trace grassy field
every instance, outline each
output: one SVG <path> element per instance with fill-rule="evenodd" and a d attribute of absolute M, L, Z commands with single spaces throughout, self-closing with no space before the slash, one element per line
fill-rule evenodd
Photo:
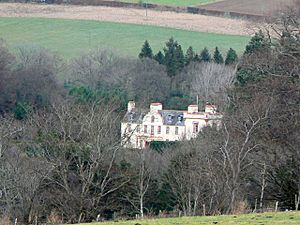
<path fill-rule="evenodd" d="M 209 225 L 213 224 L 222 225 L 300 225 L 300 212 L 281 212 L 279 213 L 252 214 L 233 216 L 225 216 L 203 217 L 186 217 L 178 218 L 158 219 L 148 220 L 122 221 L 95 223 L 89 225 L 133 225 L 137 224 L 146 225 Z M 88 225 L 86 224 L 80 224 L 83 225 Z"/>
<path fill-rule="evenodd" d="M 122 0 L 123 2 L 140 3 L 149 3 L 163 5 L 180 6 L 192 6 L 206 4 L 216 2 L 221 0 Z"/>
<path fill-rule="evenodd" d="M 126 55 L 136 57 L 140 51 L 141 46 L 146 39 L 149 41 L 155 53 L 162 49 L 168 39 L 172 36 L 181 44 L 184 50 L 190 45 L 196 50 L 199 51 L 207 46 L 212 52 L 216 45 L 224 52 L 231 47 L 241 53 L 250 38 L 245 36 L 238 36 L 214 34 L 188 31 L 159 27 L 127 24 L 81 20 L 48 19 L 34 18 L 0 18 L 0 38 L 4 39 L 11 48 L 25 44 L 34 44 L 42 46 L 51 50 L 61 55 L 66 58 L 70 58 L 94 48 L 98 47 L 102 49 L 109 49 L 122 55 Z"/>

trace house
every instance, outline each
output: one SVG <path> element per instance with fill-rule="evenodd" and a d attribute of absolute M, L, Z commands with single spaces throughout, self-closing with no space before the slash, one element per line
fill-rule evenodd
<path fill-rule="evenodd" d="M 136 108 L 134 101 L 129 101 L 126 115 L 125 115 L 121 124 L 121 128 L 122 142 L 125 147 L 134 148 L 145 148 L 153 141 L 171 141 L 190 140 L 191 138 L 195 138 L 201 129 L 206 126 L 211 126 L 215 125 L 220 126 L 222 117 L 222 114 L 218 112 L 215 105 L 207 103 L 204 111 L 199 111 L 198 105 L 190 105 L 186 111 L 176 110 L 164 110 L 161 103 L 151 103 L 149 110 L 143 110 L 139 108 Z"/>

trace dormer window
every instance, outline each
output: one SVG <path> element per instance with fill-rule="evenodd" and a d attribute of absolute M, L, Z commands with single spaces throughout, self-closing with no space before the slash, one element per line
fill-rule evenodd
<path fill-rule="evenodd" d="M 182 122 L 183 120 L 183 116 L 181 115 L 179 115 L 177 119 L 178 119 L 178 122 Z"/>
<path fill-rule="evenodd" d="M 133 113 L 130 113 L 129 115 L 129 119 L 132 123 L 133 119 Z"/>
<path fill-rule="evenodd" d="M 173 115 L 169 114 L 167 117 L 168 124 L 169 123 L 171 123 L 173 119 Z"/>

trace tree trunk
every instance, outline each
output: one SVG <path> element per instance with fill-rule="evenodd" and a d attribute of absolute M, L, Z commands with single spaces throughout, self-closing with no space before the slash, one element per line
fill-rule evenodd
<path fill-rule="evenodd" d="M 236 188 L 233 188 L 232 192 L 231 190 L 231 195 L 229 207 L 227 211 L 227 214 L 229 214 L 233 211 L 235 202 L 236 194 Z"/>
<path fill-rule="evenodd" d="M 143 200 L 141 197 L 140 202 L 140 215 L 142 219 L 144 217 L 143 206 Z"/>
<path fill-rule="evenodd" d="M 266 165 L 264 162 L 264 167 L 262 173 L 262 179 L 261 192 L 260 199 L 260 203 L 259 207 L 261 212 L 263 211 L 263 205 L 264 191 L 266 187 L 266 181 L 265 177 L 266 169 Z"/>

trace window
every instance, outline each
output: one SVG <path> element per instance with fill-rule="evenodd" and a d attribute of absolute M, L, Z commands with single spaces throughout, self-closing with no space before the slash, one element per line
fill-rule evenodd
<path fill-rule="evenodd" d="M 151 129 L 151 135 L 154 135 L 154 126 L 152 124 Z"/>
<path fill-rule="evenodd" d="M 140 125 L 137 125 L 136 130 L 137 133 L 140 133 Z"/>
<path fill-rule="evenodd" d="M 158 128 L 157 133 L 160 134 L 161 134 L 161 126 L 158 126 Z"/>
<path fill-rule="evenodd" d="M 131 132 L 132 131 L 131 126 L 131 124 L 128 124 L 127 127 L 128 132 Z"/>
<path fill-rule="evenodd" d="M 179 115 L 177 119 L 178 119 L 178 122 L 182 122 L 183 120 L 183 116 L 181 115 Z"/>
<path fill-rule="evenodd" d="M 169 134 L 170 130 L 170 127 L 166 127 L 166 134 Z"/>
<path fill-rule="evenodd" d="M 147 133 L 147 125 L 144 125 L 144 133 Z"/>
<path fill-rule="evenodd" d="M 197 123 L 193 123 L 193 133 L 198 133 L 199 129 L 199 124 Z"/>
<path fill-rule="evenodd" d="M 154 123 L 155 121 L 155 117 L 153 115 L 151 118 L 151 123 Z"/>
<path fill-rule="evenodd" d="M 173 119 L 173 115 L 169 114 L 167 117 L 168 124 L 169 123 L 171 123 Z"/>
<path fill-rule="evenodd" d="M 177 127 L 175 127 L 175 135 L 178 135 L 179 128 Z"/>

